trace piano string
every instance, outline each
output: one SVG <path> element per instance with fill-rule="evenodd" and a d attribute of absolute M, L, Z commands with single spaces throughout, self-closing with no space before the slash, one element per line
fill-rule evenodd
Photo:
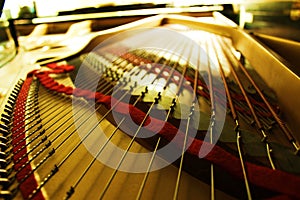
<path fill-rule="evenodd" d="M 181 56 L 193 52 L 202 53 L 199 49 L 192 48 L 190 43 L 182 43 L 158 37 L 156 42 L 163 42 L 169 51 L 161 49 L 134 49 L 124 54 L 119 53 L 120 49 L 131 49 L 117 44 L 102 48 L 106 51 L 100 51 L 81 56 L 83 66 L 87 68 L 79 79 L 73 80 L 75 87 L 66 74 L 74 69 L 67 64 L 49 64 L 47 69 L 38 70 L 30 73 L 25 81 L 17 84 L 9 99 L 5 110 L 6 114 L 2 115 L 1 131 L 3 139 L 2 151 L 9 155 L 1 166 L 3 178 L 1 195 L 5 197 L 20 197 L 19 189 L 25 199 L 53 198 L 51 197 L 70 198 L 77 195 L 90 195 L 95 198 L 109 198 L 116 197 L 113 193 L 120 190 L 115 180 L 117 176 L 125 177 L 119 170 L 126 161 L 127 153 L 133 151 L 148 152 L 135 141 L 145 144 L 138 136 L 142 128 L 151 122 L 164 123 L 163 130 L 146 145 L 152 152 L 146 171 L 133 180 L 135 184 L 126 197 L 134 198 L 153 197 L 155 178 L 152 185 L 147 184 L 153 172 L 151 168 L 161 159 L 157 153 L 159 149 L 174 137 L 173 131 L 180 133 L 182 141 L 176 141 L 176 146 L 181 154 L 175 175 L 168 184 L 174 183 L 173 189 L 162 190 L 157 194 L 175 199 L 191 195 L 180 190 L 191 178 L 183 178 L 182 171 L 185 165 L 193 165 L 190 158 L 185 157 L 198 151 L 204 138 L 200 130 L 195 140 L 191 140 L 189 133 L 194 127 L 193 121 L 195 113 L 205 110 L 205 103 L 209 108 L 208 140 L 213 144 L 215 124 L 218 123 L 215 118 L 216 113 L 215 102 L 226 104 L 219 98 L 220 92 L 214 86 L 218 80 L 214 78 L 214 73 L 210 59 L 198 62 L 196 66 L 191 66 L 189 59 L 183 60 Z M 281 161 L 274 159 L 276 152 L 272 147 L 273 141 L 269 141 L 268 127 L 277 128 L 271 123 L 274 119 L 288 139 L 292 147 L 299 151 L 298 143 L 274 110 L 274 106 L 270 104 L 244 67 L 233 54 L 227 40 L 212 34 L 188 29 L 181 32 L 198 36 L 197 42 L 204 46 L 208 57 L 217 59 L 217 65 L 224 85 L 231 117 L 235 126 L 231 134 L 235 133 L 238 159 L 233 159 L 234 155 L 228 156 L 226 163 L 213 157 L 214 153 L 224 153 L 223 155 L 231 155 L 220 148 L 226 146 L 226 142 L 218 143 L 205 159 L 209 161 L 210 179 L 205 181 L 211 185 L 209 195 L 212 200 L 222 194 L 218 191 L 215 195 L 215 187 L 219 190 L 228 190 L 228 194 L 238 198 L 285 197 L 299 197 L 296 190 L 299 177 L 281 171 Z M 251 127 L 239 119 L 239 117 L 256 126 L 255 134 L 261 133 L 266 156 L 262 156 L 264 161 L 248 158 L 242 138 L 244 130 Z M 124 154 L 120 155 L 115 169 L 109 169 L 98 161 L 99 156 L 106 153 L 114 154 L 105 148 L 111 142 L 119 143 L 124 150 Z M 215 183 L 222 167 L 225 173 L 229 172 L 243 180 L 245 186 L 237 188 L 223 187 Z M 120 130 L 127 121 L 130 116 L 138 126 L 127 138 Z M 253 95 L 244 88 L 245 84 L 236 71 L 238 65 L 256 91 Z M 188 92 L 191 98 L 186 100 L 188 108 L 182 119 L 176 119 L 177 106 L 184 106 L 182 102 Z M 96 154 L 91 156 L 84 146 L 86 141 L 96 142 Z M 138 79 L 152 79 L 152 83 L 136 92 L 139 84 Z M 157 119 L 151 115 L 152 110 L 166 111 L 164 117 Z M 119 120 L 111 119 L 111 113 L 114 109 L 121 116 Z M 99 134 L 99 126 L 103 129 L 108 140 L 103 140 Z M 129 105 L 131 115 L 127 116 L 123 108 Z M 236 150 L 230 143 L 226 148 L 230 153 Z M 289 178 L 289 183 L 279 183 L 282 177 Z M 207 65 L 207 74 L 200 71 L 203 64 Z M 79 136 L 78 129 L 83 129 L 85 133 L 84 137 Z M 183 121 L 184 128 L 176 126 L 177 121 Z M 228 70 L 233 77 L 235 85 L 228 78 Z M 93 121 L 94 111 L 97 111 L 98 121 Z M 209 81 L 207 86 L 202 76 L 207 76 Z M 264 111 L 258 111 L 261 104 L 265 104 Z M 96 92 L 90 89 L 98 82 Z M 162 107 L 161 103 L 166 98 L 167 106 Z M 262 116 L 264 112 L 270 113 L 272 117 Z M 240 164 L 236 166 L 227 166 L 235 162 Z M 121 134 L 120 138 L 114 141 L 114 137 Z M 129 98 L 130 103 L 123 102 Z M 75 114 L 72 106 L 77 108 Z M 200 102 L 200 108 L 195 104 Z M 252 160 L 256 164 L 249 164 Z M 243 99 L 234 99 L 238 96 Z M 176 86 L 174 91 L 169 91 Z M 90 180 L 94 181 L 87 185 Z M 147 192 L 146 187 L 151 189 Z M 236 189 L 236 193 L 231 192 Z"/>

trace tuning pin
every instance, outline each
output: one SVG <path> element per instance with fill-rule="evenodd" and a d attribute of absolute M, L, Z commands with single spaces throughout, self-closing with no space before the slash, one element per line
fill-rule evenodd
<path fill-rule="evenodd" d="M 10 96 L 8 99 L 8 100 L 12 100 L 10 101 L 15 102 L 17 97 Z M 13 104 L 15 104 L 14 102 Z"/>
<path fill-rule="evenodd" d="M 2 189 L 8 189 L 13 182 L 14 182 L 15 178 L 12 179 L 12 180 L 9 178 L 0 178 L 0 185 L 2 185 Z M 0 194 L 1 196 L 1 194 L 3 190 L 2 190 Z"/>
<path fill-rule="evenodd" d="M 12 197 L 12 193 L 10 191 L 6 190 L 1 190 L 0 193 L 0 197 L 4 199 L 11 199 Z"/>
<path fill-rule="evenodd" d="M 7 109 L 11 112 L 13 112 L 13 108 L 9 105 L 6 104 L 5 107 Z"/>
<path fill-rule="evenodd" d="M 19 91 L 20 91 L 20 87 L 15 87 L 12 92 L 18 95 Z"/>
<path fill-rule="evenodd" d="M 2 169 L 5 169 L 7 166 L 7 161 L 4 159 L 0 159 L 0 165 Z M 0 180 L 0 182 L 1 182 L 1 181 Z"/>
<path fill-rule="evenodd" d="M 9 127 L 8 126 L 4 124 L 0 124 L 0 129 L 2 129 L 8 131 L 9 129 Z"/>
<path fill-rule="evenodd" d="M 5 125 L 9 125 L 10 123 L 10 121 L 4 118 L 1 118 L 1 120 Z"/>
<path fill-rule="evenodd" d="M 9 97 L 9 99 L 12 98 L 10 99 L 16 100 L 18 96 L 19 95 L 17 95 L 13 93 L 11 93 Z"/>
<path fill-rule="evenodd" d="M 15 85 L 14 89 L 15 88 L 21 88 L 23 83 L 19 82 Z"/>
<path fill-rule="evenodd" d="M 21 86 L 17 85 L 16 85 L 13 90 L 14 91 L 18 93 L 19 93 L 20 89 L 21 91 Z"/>
<path fill-rule="evenodd" d="M 8 171 L 5 169 L 0 169 L 0 177 L 3 178 L 7 178 L 8 176 Z"/>
<path fill-rule="evenodd" d="M 0 136 L 1 137 L 5 137 L 9 135 L 9 132 L 3 129 L 0 129 L 0 133 L 5 136 Z M 1 139 L 0 141 L 2 141 Z"/>
<path fill-rule="evenodd" d="M 2 136 L 0 136 L 0 141 L 4 143 L 6 143 L 8 140 L 6 137 Z"/>
<path fill-rule="evenodd" d="M 7 149 L 7 145 L 4 143 L 0 142 L 0 148 L 3 152 L 4 151 Z"/>
<path fill-rule="evenodd" d="M 5 152 L 0 151 L 0 159 L 4 159 L 8 156 L 7 155 Z M 0 168 L 0 177 L 3 177 L 1 173 L 2 168 L 1 170 Z"/>
<path fill-rule="evenodd" d="M 9 181 L 10 182 L 8 178 L 0 178 L 0 185 L 1 185 L 6 188 L 7 188 L 7 185 L 9 185 Z"/>
<path fill-rule="evenodd" d="M 16 105 L 15 104 L 15 102 L 9 99 L 8 101 L 8 105 L 9 104 L 12 106 Z"/>
<path fill-rule="evenodd" d="M 3 114 L 2 112 L 1 117 L 6 119 L 8 120 L 11 120 L 11 116 L 8 115 L 4 113 Z"/>
<path fill-rule="evenodd" d="M 21 80 L 21 78 L 15 86 L 16 87 L 21 87 L 23 85 L 24 81 L 25 80 Z"/>
<path fill-rule="evenodd" d="M 20 89 L 18 88 L 14 88 L 11 93 L 11 96 L 13 94 L 17 96 L 18 96 L 18 95 L 20 91 Z"/>
<path fill-rule="evenodd" d="M 10 115 L 13 113 L 12 111 L 6 108 L 5 107 L 4 112 L 5 112 Z"/>
<path fill-rule="evenodd" d="M 15 89 L 10 93 L 11 98 L 12 97 L 17 98 L 19 94 L 20 91 Z"/>

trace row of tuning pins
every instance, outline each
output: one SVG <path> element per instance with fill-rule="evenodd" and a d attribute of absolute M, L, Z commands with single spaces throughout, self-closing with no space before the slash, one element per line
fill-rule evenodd
<path fill-rule="evenodd" d="M 22 91 L 23 80 L 19 80 L 15 86 L 8 99 L 7 103 L 4 108 L 4 112 L 1 114 L 0 133 L 0 183 L 1 187 L 0 198 L 10 199 L 17 193 L 18 189 L 18 184 L 14 184 L 16 180 L 16 174 L 21 171 L 25 165 L 19 168 L 14 170 L 14 164 L 24 158 L 22 155 L 18 160 L 14 160 L 14 155 L 19 152 L 24 148 L 26 148 L 26 145 L 20 145 L 20 143 L 24 141 L 26 137 L 17 142 L 13 143 L 12 142 L 14 138 L 19 138 L 23 134 L 29 131 L 33 127 L 35 127 L 41 123 L 39 115 L 38 100 L 38 86 L 34 87 L 31 87 L 28 94 L 23 94 Z M 18 97 L 25 98 L 26 105 L 21 106 L 17 106 L 17 101 Z M 21 113 L 25 113 L 26 113 L 24 117 Z M 41 124 L 40 126 L 36 129 L 41 129 Z"/>
<path fill-rule="evenodd" d="M 23 80 L 19 80 L 17 84 L 16 84 L 9 97 L 8 98 L 7 103 L 4 108 L 4 112 L 1 114 L 0 133 L 0 184 L 1 186 L 0 197 L 6 199 L 11 197 L 13 192 L 9 189 L 11 185 L 15 178 L 11 176 L 13 169 L 11 166 L 12 156 L 11 147 L 10 149 L 10 144 L 12 140 L 11 133 L 12 123 L 15 104 L 24 81 Z"/>

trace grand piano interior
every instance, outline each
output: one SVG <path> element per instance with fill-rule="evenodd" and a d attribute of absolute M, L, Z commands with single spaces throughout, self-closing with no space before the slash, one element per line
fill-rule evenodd
<path fill-rule="evenodd" d="M 132 1 L 103 2 L 82 0 L 46 3 L 40 0 L 23 2 L 1 1 L 0 45 L 0 109 L 1 113 L 0 132 L 0 198 L 7 199 L 300 199 L 300 131 L 300 80 L 300 39 L 299 35 L 300 1 L 255 0 L 225 1 L 192 1 L 184 3 L 180 1 L 145 1 L 137 3 Z"/>

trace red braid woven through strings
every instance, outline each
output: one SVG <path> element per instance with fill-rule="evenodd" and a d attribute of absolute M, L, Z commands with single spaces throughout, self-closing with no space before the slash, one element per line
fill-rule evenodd
<path fill-rule="evenodd" d="M 12 144 L 14 144 L 13 150 L 14 154 L 13 159 L 15 163 L 14 167 L 17 172 L 16 177 L 20 183 L 19 187 L 24 198 L 27 199 L 32 192 L 36 189 L 38 185 L 33 173 L 31 165 L 28 165 L 29 158 L 27 152 L 27 148 L 21 148 L 26 145 L 25 134 L 25 111 L 24 107 L 26 103 L 31 82 L 33 78 L 29 76 L 24 82 L 21 89 L 16 101 L 16 105 L 14 109 L 13 118 L 13 123 Z M 42 194 L 39 190 L 33 198 L 34 199 L 40 199 L 38 200 L 44 199 Z"/>
<path fill-rule="evenodd" d="M 276 170 L 246 162 L 246 166 L 248 174 L 249 182 L 254 185 L 280 194 L 274 198 L 293 198 L 291 199 L 300 198 L 299 188 L 300 182 L 300 177 L 280 170 Z M 48 75 L 53 74 L 66 73 L 72 71 L 75 67 L 68 65 L 63 65 L 49 64 L 48 66 L 52 70 L 44 71 L 36 70 L 29 73 L 24 85 L 24 91 L 17 102 L 21 107 L 26 99 L 26 95 L 23 95 L 28 89 L 33 76 L 37 78 L 43 86 L 49 90 L 68 95 L 73 95 L 77 97 L 81 97 L 87 100 L 94 100 L 98 103 L 104 105 L 107 109 L 111 109 L 111 102 L 117 102 L 114 97 L 97 92 L 94 92 L 78 88 L 68 87 L 58 83 Z M 217 145 L 215 145 L 210 152 L 202 159 L 204 159 L 218 166 L 228 173 L 237 178 L 242 180 L 243 178 L 242 170 L 239 159 L 226 151 Z M 170 123 L 148 116 L 147 117 L 143 125 L 150 133 L 158 134 L 169 141 L 173 140 L 179 147 L 183 139 L 185 134 Z M 146 115 L 145 113 L 133 105 L 122 102 L 118 102 L 117 106 L 114 106 L 114 111 L 127 117 L 131 117 L 135 123 L 140 124 Z M 187 153 L 197 156 L 202 145 L 210 145 L 199 139 L 189 138 L 188 139 L 191 144 L 187 149 Z M 32 192 L 29 190 L 33 190 L 37 184 L 33 175 L 32 178 L 27 180 L 21 187 L 24 197 Z M 179 134 L 175 142 L 173 139 L 175 134 Z M 22 180 L 22 174 L 20 173 L 17 178 Z M 24 113 L 19 116 L 24 118 Z M 15 156 L 22 155 L 22 153 L 20 153 Z M 26 184 L 28 188 L 24 188 Z M 39 194 L 37 198 L 41 197 Z"/>

